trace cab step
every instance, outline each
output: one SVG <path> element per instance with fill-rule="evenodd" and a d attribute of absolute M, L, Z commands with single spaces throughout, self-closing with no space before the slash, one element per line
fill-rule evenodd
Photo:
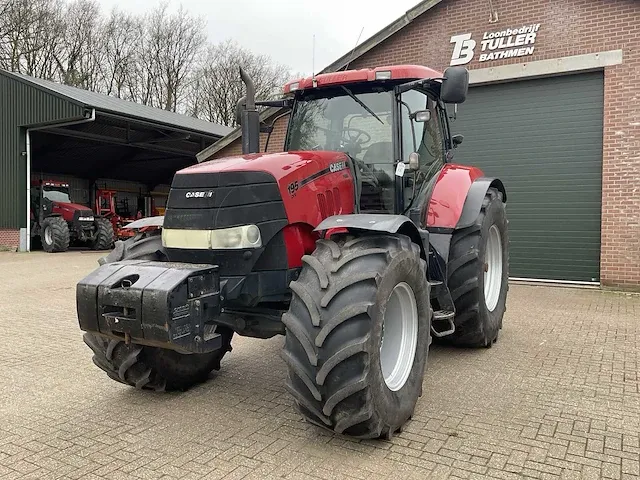
<path fill-rule="evenodd" d="M 446 310 L 439 310 L 433 312 L 433 319 L 431 327 L 431 331 L 433 335 L 439 338 L 444 336 L 451 335 L 455 330 L 454 317 L 455 319 L 455 312 Z M 437 329 L 435 323 L 442 325 L 443 329 Z"/>

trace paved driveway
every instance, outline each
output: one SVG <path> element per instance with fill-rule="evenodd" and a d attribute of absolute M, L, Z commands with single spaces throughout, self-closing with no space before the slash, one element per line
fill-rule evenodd
<path fill-rule="evenodd" d="M 264 341 L 236 337 L 233 352 L 223 360 L 222 370 L 207 383 L 181 395 L 140 392 L 113 382 L 92 364 L 89 350 L 82 342 L 75 315 L 74 283 L 96 266 L 96 253 L 69 252 L 55 255 L 0 253 L 0 428 L 0 478 L 177 478 L 313 478 L 399 479 L 412 478 L 637 478 L 640 473 L 640 398 L 638 376 L 640 336 L 640 297 L 589 290 L 512 285 L 503 332 L 494 348 L 486 350 L 460 350 L 434 347 L 430 353 L 423 395 L 406 430 L 391 441 L 354 441 L 326 433 L 300 420 L 283 385 L 285 367 L 278 355 L 283 338 Z"/>

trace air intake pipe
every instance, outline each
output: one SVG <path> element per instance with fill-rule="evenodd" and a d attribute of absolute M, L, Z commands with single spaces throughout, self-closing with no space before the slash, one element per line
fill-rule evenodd
<path fill-rule="evenodd" d="M 256 108 L 255 99 L 255 86 L 252 80 L 246 72 L 240 66 L 240 76 L 246 87 L 246 96 L 244 99 L 244 107 L 241 112 L 240 118 L 242 137 L 242 154 L 258 153 L 260 150 L 259 142 L 260 128 L 260 123 L 259 114 Z"/>

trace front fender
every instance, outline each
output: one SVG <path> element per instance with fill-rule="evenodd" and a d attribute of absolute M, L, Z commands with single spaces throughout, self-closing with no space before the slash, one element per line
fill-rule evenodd
<path fill-rule="evenodd" d="M 427 258 L 426 252 L 429 252 L 429 233 L 425 230 L 418 229 L 414 223 L 407 217 L 403 215 L 379 214 L 352 214 L 348 215 L 337 215 L 328 217 L 321 222 L 313 231 L 320 232 L 336 228 L 343 228 L 356 230 L 405 235 L 410 237 L 413 242 L 420 246 L 422 258 Z"/>
<path fill-rule="evenodd" d="M 138 229 L 148 227 L 162 227 L 164 220 L 164 216 L 154 216 L 152 217 L 147 217 L 136 220 L 122 227 L 124 228 L 129 229 Z"/>

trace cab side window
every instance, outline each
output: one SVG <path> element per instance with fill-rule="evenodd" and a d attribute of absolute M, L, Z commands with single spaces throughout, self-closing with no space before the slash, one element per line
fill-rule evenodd
<path fill-rule="evenodd" d="M 406 162 L 410 153 L 417 152 L 420 157 L 420 167 L 414 176 L 406 176 L 405 185 L 405 205 L 408 205 L 415 190 L 417 196 L 424 183 L 433 177 L 441 168 L 445 161 L 445 147 L 443 127 L 439 110 L 436 101 L 423 92 L 415 90 L 411 90 L 402 95 L 402 148 L 402 157 Z M 426 109 L 429 113 L 429 119 L 424 122 L 418 122 L 411 118 L 410 113 Z"/>
<path fill-rule="evenodd" d="M 403 94 L 402 99 L 402 133 L 403 159 L 407 159 L 410 152 L 416 152 L 420 154 L 421 168 L 436 163 L 443 163 L 445 151 L 444 146 L 444 138 L 439 111 L 436 102 L 424 93 L 416 90 L 411 90 Z M 413 113 L 420 110 L 427 110 L 431 113 L 429 120 L 425 122 L 418 122 L 411 119 L 409 110 Z"/>

